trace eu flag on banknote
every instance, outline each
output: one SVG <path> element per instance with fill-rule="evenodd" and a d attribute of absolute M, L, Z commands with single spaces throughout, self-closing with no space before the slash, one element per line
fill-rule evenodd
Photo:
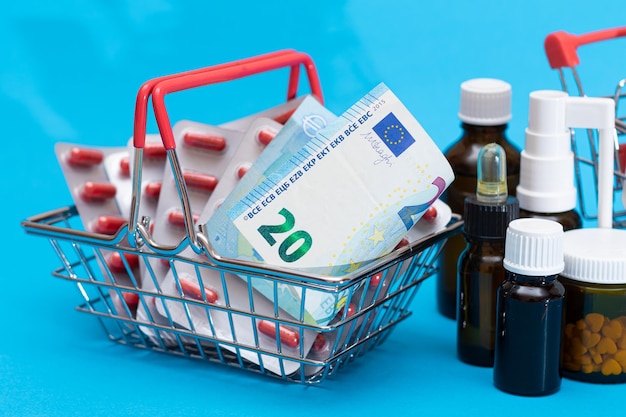
<path fill-rule="evenodd" d="M 410 134 L 394 114 L 391 112 L 372 128 L 374 131 L 382 140 L 393 154 L 397 157 L 405 151 L 409 146 L 415 142 L 414 138 Z"/>

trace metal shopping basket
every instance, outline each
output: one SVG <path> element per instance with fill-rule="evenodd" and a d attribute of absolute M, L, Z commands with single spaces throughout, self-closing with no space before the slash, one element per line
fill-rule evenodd
<path fill-rule="evenodd" d="M 395 326 L 411 314 L 409 307 L 421 283 L 436 272 L 435 261 L 446 238 L 459 231 L 462 222 L 456 214 L 444 229 L 425 238 L 409 239 L 407 244 L 344 277 L 330 277 L 221 258 L 213 251 L 202 228 L 194 226 L 185 182 L 182 178 L 171 128 L 163 97 L 173 92 L 236 79 L 280 68 L 289 69 L 287 100 L 296 98 L 300 68 L 305 67 L 311 92 L 321 100 L 321 91 L 314 64 L 308 55 L 294 51 L 280 51 L 269 54 L 147 81 L 139 90 L 135 112 L 134 139 L 135 149 L 131 214 L 128 223 L 111 236 L 84 231 L 75 206 L 62 208 L 28 218 L 21 224 L 27 233 L 48 238 L 62 265 L 51 274 L 75 283 L 83 299 L 77 310 L 95 316 L 111 340 L 135 347 L 223 364 L 290 381 L 316 384 L 384 341 Z M 151 97 L 155 116 L 177 184 L 186 223 L 187 237 L 176 247 L 164 246 L 153 240 L 149 231 L 149 219 L 141 218 L 139 207 L 140 181 L 148 108 Z M 305 299 L 314 295 L 345 296 L 343 307 L 333 320 L 322 325 L 307 319 L 304 309 Z M 146 275 L 137 274 L 136 263 L 148 266 L 156 262 L 167 263 L 176 280 L 177 294 L 165 292 L 149 266 Z M 300 314 L 287 315 L 278 308 L 279 293 L 286 288 L 300 294 Z M 213 274 L 223 296 L 223 302 L 211 303 L 203 293 L 202 274 Z M 196 293 L 187 292 L 178 273 L 182 266 L 195 270 Z M 118 279 L 120 271 L 113 271 L 107 267 L 106 256 L 119 255 L 125 280 Z M 273 296 L 260 296 L 253 285 L 259 279 L 271 287 Z M 150 303 L 162 305 L 165 312 L 160 318 L 150 313 Z M 183 324 L 173 318 L 172 308 L 182 311 L 189 321 Z M 151 280 L 156 288 L 148 290 L 141 283 Z M 184 248 L 195 248 L 194 256 L 187 256 Z"/>
<path fill-rule="evenodd" d="M 561 31 L 549 34 L 545 39 L 544 48 L 551 68 L 558 70 L 563 91 L 571 95 L 586 96 L 578 69 L 580 61 L 577 51 L 580 46 L 619 38 L 626 37 L 626 27 L 602 30 L 580 35 L 576 35 Z M 572 148 L 575 154 L 575 170 L 579 202 L 582 214 L 585 219 L 592 220 L 597 219 L 597 211 L 598 181 L 598 154 L 599 148 L 597 130 L 587 130 L 584 134 L 572 131 Z M 625 172 L 626 164 L 626 144 L 622 143 L 626 135 L 626 112 L 620 108 L 620 103 L 626 96 L 624 89 L 626 85 L 626 78 L 621 78 L 616 84 L 614 92 L 605 96 L 613 99 L 615 103 L 615 155 L 613 223 L 615 227 L 622 228 L 626 227 L 626 211 L 624 202 L 623 183 L 626 178 Z M 584 178 L 593 178 L 591 184 Z M 577 140 L 577 135 L 586 137 Z"/>

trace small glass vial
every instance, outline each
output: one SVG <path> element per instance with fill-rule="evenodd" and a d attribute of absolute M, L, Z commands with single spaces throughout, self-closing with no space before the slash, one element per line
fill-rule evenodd
<path fill-rule="evenodd" d="M 565 267 L 559 279 L 563 283 L 566 292 L 565 315 L 563 333 L 564 345 L 562 367 L 563 376 L 570 379 L 594 383 L 626 383 L 626 230 L 600 229 L 573 230 L 565 233 L 564 251 Z"/>
<path fill-rule="evenodd" d="M 460 89 L 459 117 L 462 131 L 459 139 L 444 152 L 455 174 L 455 179 L 441 197 L 455 213 L 463 214 L 465 199 L 474 195 L 476 189 L 478 154 L 481 148 L 490 143 L 496 143 L 502 146 L 507 154 L 506 169 L 509 194 L 515 195 L 520 173 L 520 151 L 507 136 L 508 123 L 511 118 L 512 89 L 510 84 L 502 80 L 490 78 L 477 78 L 462 82 Z M 439 270 L 436 282 L 437 306 L 440 313 L 444 316 L 452 319 L 456 317 L 457 276 L 458 272 L 457 266 L 459 257 L 466 245 L 463 235 L 459 233 L 448 239 L 438 259 Z"/>
<path fill-rule="evenodd" d="M 560 358 L 561 348 L 561 332 L 563 320 L 564 288 L 557 278 L 559 273 L 564 269 L 563 252 L 563 228 L 561 224 L 551 220 L 533 218 L 521 218 L 511 222 L 508 227 L 505 248 L 504 267 L 506 271 L 506 281 L 499 286 L 498 293 L 494 369 L 494 385 L 501 390 L 515 395 L 532 396 L 549 395 L 559 390 L 561 385 Z"/>
<path fill-rule="evenodd" d="M 485 146 L 479 151 L 476 196 L 466 198 L 464 212 L 464 234 L 467 244 L 458 261 L 457 336 L 457 355 L 460 360 L 473 365 L 489 367 L 493 365 L 496 312 L 496 290 L 505 277 L 503 262 L 506 230 L 510 221 L 518 217 L 519 209 L 517 199 L 508 195 L 506 177 L 506 153 L 500 145 L 493 143 Z"/>

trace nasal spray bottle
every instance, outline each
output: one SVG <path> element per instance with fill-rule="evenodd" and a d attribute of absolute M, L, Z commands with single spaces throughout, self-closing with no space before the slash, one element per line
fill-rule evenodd
<path fill-rule="evenodd" d="M 560 223 L 565 231 L 582 227 L 582 218 L 576 210 L 577 193 L 574 182 L 574 155 L 571 149 L 571 137 L 569 129 L 561 123 L 555 122 L 561 118 L 565 111 L 567 93 L 561 91 L 543 90 L 530 93 L 529 105 L 529 123 L 526 131 L 525 146 L 521 154 L 520 165 L 520 181 L 517 191 L 520 209 L 520 217 L 542 218 Z"/>

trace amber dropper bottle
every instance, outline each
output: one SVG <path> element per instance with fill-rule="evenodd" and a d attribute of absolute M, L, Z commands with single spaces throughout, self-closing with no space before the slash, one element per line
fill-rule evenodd
<path fill-rule="evenodd" d="M 519 216 L 519 205 L 516 198 L 508 195 L 506 168 L 506 153 L 503 147 L 495 143 L 484 145 L 479 153 L 476 195 L 465 198 L 464 213 L 464 234 L 467 244 L 458 261 L 457 307 L 457 353 L 460 361 L 479 366 L 493 366 L 496 316 L 497 289 L 506 277 L 503 263 L 507 225 Z"/>
<path fill-rule="evenodd" d="M 514 143 L 508 137 L 508 124 L 512 117 L 512 88 L 510 84 L 502 80 L 491 78 L 474 78 L 460 84 L 460 95 L 458 116 L 461 122 L 461 137 L 444 151 L 445 155 L 454 171 L 455 179 L 442 196 L 442 200 L 448 204 L 454 213 L 463 214 L 465 197 L 475 195 L 477 174 L 477 158 L 481 148 L 490 143 L 497 143 L 503 147 L 507 155 L 507 184 L 509 194 L 515 196 L 520 174 L 520 152 Z M 437 310 L 444 316 L 454 320 L 456 316 L 457 276 L 458 259 L 466 244 L 464 237 L 459 233 L 448 239 L 438 259 L 439 270 L 436 279 Z"/>

